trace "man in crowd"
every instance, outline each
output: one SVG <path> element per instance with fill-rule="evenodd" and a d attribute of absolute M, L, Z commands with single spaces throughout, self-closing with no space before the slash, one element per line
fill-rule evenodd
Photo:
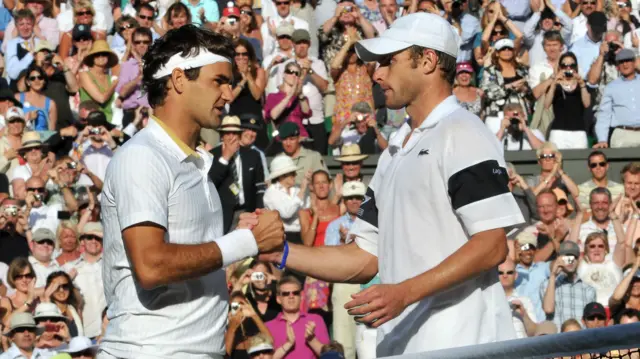
<path fill-rule="evenodd" d="M 344 144 L 357 143 L 363 154 L 375 154 L 386 149 L 388 145 L 387 141 L 380 131 L 373 111 L 368 103 L 363 101 L 354 104 L 351 108 L 351 114 L 349 118 L 338 119 L 338 123 L 334 124 L 333 128 L 328 140 L 328 144 L 334 148 L 338 148 Z"/>
<path fill-rule="evenodd" d="M 540 5 L 526 22 L 523 29 L 523 38 L 524 44 L 529 50 L 529 64 L 532 69 L 538 65 L 545 64 L 553 60 L 549 57 L 545 50 L 545 45 L 546 34 L 550 32 L 555 32 L 560 36 L 556 39 L 560 41 L 561 45 L 570 40 L 573 27 L 571 18 L 561 10 L 555 7 L 552 1 L 546 0 L 539 0 Z M 561 32 L 555 31 L 554 26 L 556 22 L 562 24 Z M 539 77 L 532 81 L 540 82 Z M 531 86 L 532 89 L 536 86 Z"/>
<path fill-rule="evenodd" d="M 295 343 L 293 347 L 288 350 L 287 357 L 299 359 L 313 359 L 319 356 L 323 345 L 329 343 L 329 338 L 328 331 L 322 317 L 316 314 L 308 313 L 301 311 L 301 296 L 302 288 L 301 284 L 295 277 L 289 276 L 284 276 L 278 283 L 276 287 L 277 293 L 277 301 L 282 307 L 282 312 L 274 319 L 266 323 L 266 325 L 274 340 L 275 347 L 281 347 L 287 340 L 287 326 L 290 324 L 295 335 Z"/>
<path fill-rule="evenodd" d="M 539 293 L 540 285 L 550 277 L 550 264 L 547 262 L 535 262 L 534 259 L 538 245 L 538 240 L 532 233 L 526 232 L 521 232 L 516 238 L 514 244 L 515 253 L 514 257 L 517 261 L 516 270 L 518 274 L 515 283 L 515 288 L 519 294 L 525 296 L 530 299 L 534 308 L 536 318 L 545 318 L 542 308 L 542 301 Z"/>
<path fill-rule="evenodd" d="M 43 358 L 45 353 L 41 350 L 35 347 L 36 340 L 36 336 L 42 332 L 36 325 L 35 321 L 31 313 L 23 312 L 12 313 L 6 336 L 11 339 L 11 347 L 7 351 L 0 355 L 0 359 L 31 358 Z"/>
<path fill-rule="evenodd" d="M 596 290 L 591 286 L 583 282 L 577 275 L 577 270 L 580 264 L 580 248 L 575 242 L 569 241 L 565 241 L 560 244 L 558 255 L 551 267 L 552 278 L 542 283 L 540 290 L 540 295 L 543 299 L 543 309 L 548 320 L 552 320 L 559 327 L 568 319 L 580 320 L 582 314 L 585 307 L 588 303 L 596 301 Z"/>
<path fill-rule="evenodd" d="M 589 302 L 584 308 L 582 318 L 582 322 L 585 328 L 589 329 L 596 328 L 602 328 L 606 326 L 607 320 L 607 315 L 605 309 L 603 305 L 597 302 Z"/>
<path fill-rule="evenodd" d="M 316 151 L 302 147 L 300 136 L 300 131 L 298 125 L 290 122 L 286 122 L 279 127 L 279 135 L 282 145 L 283 152 L 287 155 L 292 158 L 294 162 L 299 169 L 296 173 L 296 184 L 300 185 L 305 175 L 308 171 L 315 171 L 323 168 L 328 174 L 328 169 L 321 155 Z"/>
<path fill-rule="evenodd" d="M 538 149 L 545 141 L 544 135 L 537 129 L 531 129 L 527 124 L 527 116 L 520 103 L 509 103 L 503 108 L 504 117 L 496 134 L 498 140 L 502 143 L 505 150 L 509 151 L 534 150 Z"/>
<path fill-rule="evenodd" d="M 526 333 L 532 333 L 531 329 L 527 330 L 527 327 L 532 328 L 532 324 L 536 323 L 537 320 L 534 307 L 530 298 L 519 293 L 515 288 L 515 283 L 518 277 L 518 273 L 516 270 L 514 261 L 508 258 L 503 263 L 498 266 L 498 272 L 501 284 L 504 290 L 511 307 L 513 324 L 518 338 L 524 338 L 530 336 Z M 524 308 L 525 315 L 522 315 L 515 307 L 520 307 Z"/>
<path fill-rule="evenodd" d="M 591 152 L 587 159 L 588 168 L 591 174 L 591 179 L 583 183 L 578 186 L 580 192 L 579 201 L 582 208 L 587 208 L 590 204 L 590 196 L 592 190 L 599 187 L 606 188 L 614 199 L 624 192 L 624 187 L 620 184 L 609 179 L 608 177 L 609 163 L 607 157 L 602 151 L 598 150 Z"/>
<path fill-rule="evenodd" d="M 92 111 L 87 117 L 87 125 L 78 136 L 76 140 L 78 153 L 72 153 L 77 157 L 74 159 L 86 165 L 87 170 L 96 175 L 102 182 L 105 179 L 107 167 L 118 145 L 114 139 L 110 131 L 115 127 L 107 121 L 105 114 L 101 111 Z M 94 185 L 94 181 L 88 176 L 83 174 L 78 181 L 78 185 L 85 185 L 89 186 Z"/>
<path fill-rule="evenodd" d="M 588 71 L 598 56 L 601 42 L 604 34 L 606 32 L 607 20 L 606 15 L 601 12 L 595 11 L 587 15 L 584 11 L 583 14 L 587 16 L 587 30 L 585 35 L 573 41 L 569 50 L 574 53 L 577 59 L 579 70 L 579 74 L 583 79 L 586 78 Z M 574 21 L 574 36 L 579 29 L 579 27 L 575 22 L 577 18 Z M 593 0 L 587 0 L 580 5 L 583 7 L 587 4 L 593 2 Z"/>
<path fill-rule="evenodd" d="M 630 200 L 636 202 L 640 201 L 640 162 L 631 162 L 623 167 L 621 171 L 621 176 L 623 180 L 624 192 L 624 196 Z"/>
<path fill-rule="evenodd" d="M 26 201 L 25 214 L 28 218 L 30 228 L 34 231 L 39 228 L 45 228 L 53 230 L 56 230 L 60 221 L 58 217 L 58 212 L 64 210 L 60 203 L 50 205 L 45 202 L 48 194 L 44 182 L 41 177 L 35 176 L 26 181 L 26 186 L 27 194 Z"/>
<path fill-rule="evenodd" d="M 636 131 L 640 128 L 640 108 L 636 104 L 635 96 L 640 90 L 640 83 L 637 79 L 635 64 L 635 53 L 631 50 L 625 49 L 614 55 L 620 77 L 608 84 L 605 88 L 600 105 L 595 126 L 595 131 L 598 141 L 593 148 L 605 148 L 636 147 L 640 146 L 640 131 Z"/>
<path fill-rule="evenodd" d="M 277 93 L 282 82 L 284 67 L 283 63 L 289 59 L 295 58 L 295 54 L 292 40 L 292 36 L 295 29 L 291 23 L 285 22 L 280 24 L 275 31 L 277 42 L 277 47 L 272 54 L 267 55 L 266 54 L 262 63 L 267 75 L 267 84 L 265 90 L 265 94 Z"/>
<path fill-rule="evenodd" d="M 55 19 L 45 16 L 44 12 L 50 10 L 52 3 L 50 0 L 24 0 L 25 8 L 28 9 L 34 16 L 34 28 L 33 26 L 34 35 L 40 39 L 48 42 L 53 48 L 57 48 L 60 38 L 60 33 L 57 21 Z M 7 52 L 7 45 L 14 37 L 14 32 L 16 28 L 17 19 L 8 24 L 4 32 L 3 44 L 2 48 L 3 52 Z"/>
<path fill-rule="evenodd" d="M 116 90 L 122 103 L 121 105 L 124 112 L 122 123 L 124 129 L 135 117 L 135 112 L 138 107 L 147 108 L 147 113 L 149 106 L 146 94 L 141 94 L 142 66 L 142 58 L 148 50 L 152 42 L 152 34 L 149 28 L 139 27 L 132 31 L 131 42 L 132 56 L 126 61 L 121 64 L 119 81 Z"/>
<path fill-rule="evenodd" d="M 144 3 L 139 5 L 136 15 L 136 19 L 141 29 L 142 28 L 146 28 L 150 30 L 152 35 L 152 40 L 154 41 L 160 37 L 155 30 L 154 27 L 155 12 L 156 12 L 155 8 L 147 3 Z"/>
<path fill-rule="evenodd" d="M 23 223 L 27 224 L 26 216 L 20 213 L 20 209 L 17 201 L 12 198 L 6 198 L 1 202 L 0 209 L 0 261 L 8 265 L 10 264 L 12 260 L 18 257 L 28 257 L 30 252 L 29 245 L 23 233 L 18 232 L 18 223 L 20 216 L 23 218 Z"/>
<path fill-rule="evenodd" d="M 251 45 L 256 55 L 257 61 L 262 61 L 263 57 L 262 49 L 260 40 L 253 37 L 248 37 L 243 34 L 240 23 L 240 12 L 239 7 L 233 6 L 224 8 L 223 13 L 222 11 L 223 16 L 219 21 L 217 29 L 219 33 L 235 41 L 241 38 L 249 42 Z"/>
<path fill-rule="evenodd" d="M 613 81 L 619 78 L 620 74 L 617 68 L 616 55 L 624 49 L 621 39 L 621 34 L 617 31 L 609 31 L 605 33 L 604 38 L 600 46 L 598 56 L 589 70 L 586 80 L 589 86 L 598 90 L 595 97 L 592 101 L 595 105 L 595 109 L 599 108 L 602 98 L 603 93 L 607 85 Z"/>
<path fill-rule="evenodd" d="M 261 121 L 253 114 L 243 114 L 239 116 L 241 121 L 241 127 L 243 131 L 240 138 L 240 144 L 241 146 L 256 152 L 260 157 L 264 173 L 264 179 L 269 176 L 268 164 L 264 152 L 254 145 L 255 142 L 258 135 L 258 131 L 262 131 L 264 125 L 263 121 Z"/>
<path fill-rule="evenodd" d="M 9 79 L 13 81 L 17 80 L 20 73 L 28 67 L 34 60 L 34 52 L 38 44 L 42 41 L 47 41 L 37 35 L 34 31 L 35 16 L 29 9 L 20 9 L 15 13 L 14 18 L 18 36 L 10 41 L 5 41 L 6 47 L 5 57 L 6 59 L 6 69 Z"/>
<path fill-rule="evenodd" d="M 276 29 L 284 23 L 289 23 L 296 29 L 302 29 L 309 30 L 309 24 L 304 20 L 294 16 L 291 13 L 291 0 L 277 0 L 275 2 L 277 15 L 276 13 L 273 17 L 267 17 L 261 26 L 260 30 L 263 42 L 263 50 L 262 52 L 265 59 L 270 55 L 274 54 L 277 50 L 276 41 L 277 36 Z"/>
<path fill-rule="evenodd" d="M 565 41 L 560 32 L 551 30 L 544 33 L 541 46 L 544 53 L 544 59 L 531 64 L 528 78 L 528 82 L 535 98 L 539 99 L 542 95 L 546 93 L 549 87 L 555 80 L 554 74 L 557 66 L 560 55 L 564 52 Z"/>
<path fill-rule="evenodd" d="M 369 155 L 362 153 L 358 144 L 352 143 L 354 144 L 346 144 L 341 147 L 339 156 L 334 157 L 334 160 L 340 163 L 343 177 L 345 182 L 352 181 L 362 181 L 363 179 L 361 173 L 363 162 Z"/>
<path fill-rule="evenodd" d="M 539 262 L 555 259 L 558 244 L 568 235 L 568 229 L 565 221 L 557 216 L 558 199 L 555 193 L 551 190 L 542 190 L 536 197 L 536 202 L 537 210 L 540 222 L 525 228 L 523 231 L 530 233 L 537 239 L 536 251 L 534 261 Z"/>
<path fill-rule="evenodd" d="M 590 15 L 596 12 L 596 0 L 586 0 L 580 2 L 579 6 L 580 8 L 580 12 L 577 16 L 573 18 L 573 26 L 570 44 L 574 43 L 581 38 L 588 34 L 588 20 Z"/>
<path fill-rule="evenodd" d="M 615 227 L 614 229 L 615 221 L 611 218 L 610 214 L 612 210 L 612 199 L 610 191 L 603 187 L 596 187 L 590 193 L 590 200 L 589 204 L 591 213 L 589 220 L 580 225 L 579 242 L 582 251 L 584 251 L 583 247 L 586 239 L 592 232 L 604 232 L 609 242 L 609 248 L 613 249 L 617 243 Z"/>
<path fill-rule="evenodd" d="M 55 247 L 56 236 L 52 231 L 46 228 L 39 228 L 33 232 L 32 241 L 30 247 L 32 255 L 28 257 L 28 259 L 34 269 L 36 276 L 35 288 L 44 288 L 48 275 L 54 272 L 61 270 L 57 262 L 52 257 L 53 251 Z"/>

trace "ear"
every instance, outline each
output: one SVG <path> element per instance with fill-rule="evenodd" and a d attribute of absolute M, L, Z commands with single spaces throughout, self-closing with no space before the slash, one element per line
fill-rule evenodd
<path fill-rule="evenodd" d="M 276 295 L 276 299 L 277 303 L 281 305 L 282 303 L 281 304 L 281 299 L 279 295 Z"/>
<path fill-rule="evenodd" d="M 430 49 L 425 49 L 422 56 L 418 61 L 418 67 L 422 68 L 424 74 L 430 74 L 434 72 L 438 67 L 438 56 L 435 51 Z"/>
<path fill-rule="evenodd" d="M 34 250 L 34 242 L 33 240 L 28 242 L 30 243 L 28 244 L 31 252 L 35 251 Z"/>
<path fill-rule="evenodd" d="M 179 69 L 174 69 L 171 74 L 170 81 L 171 86 L 176 92 L 180 94 L 184 92 L 185 90 L 186 81 L 188 81 L 183 70 Z"/>

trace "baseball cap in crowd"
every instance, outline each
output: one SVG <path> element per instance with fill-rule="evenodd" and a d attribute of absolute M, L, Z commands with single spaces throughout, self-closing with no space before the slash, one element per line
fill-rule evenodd
<path fill-rule="evenodd" d="M 538 324 L 535 331 L 534 336 L 539 336 L 556 334 L 558 333 L 558 329 L 556 325 L 551 321 L 545 321 L 543 322 Z"/>
<path fill-rule="evenodd" d="M 326 352 L 321 354 L 319 358 L 322 359 L 343 359 L 345 358 L 343 354 L 339 352 L 335 351 L 328 351 Z"/>
<path fill-rule="evenodd" d="M 222 121 L 219 129 L 217 130 L 220 132 L 242 132 L 241 123 L 241 121 L 239 117 L 235 116 L 225 116 Z"/>
<path fill-rule="evenodd" d="M 354 197 L 364 197 L 366 193 L 366 187 L 363 182 L 357 181 L 350 181 L 343 184 L 342 194 L 343 198 Z"/>
<path fill-rule="evenodd" d="M 379 37 L 358 41 L 355 46 L 357 55 L 365 62 L 374 62 L 384 56 L 404 50 L 414 45 L 420 46 L 442 52 L 456 58 L 458 54 L 459 46 L 459 37 L 450 24 L 442 17 L 434 14 L 420 12 L 401 17 L 392 23 L 389 29 L 383 32 Z"/>
<path fill-rule="evenodd" d="M 601 304 L 597 302 L 589 302 L 585 307 L 583 311 L 583 318 L 588 318 L 594 316 L 600 316 L 606 319 L 607 317 L 605 309 L 602 304 Z"/>
<path fill-rule="evenodd" d="M 302 41 L 310 42 L 311 40 L 310 35 L 308 31 L 304 29 L 296 29 L 292 34 L 292 41 L 295 43 L 304 42 Z"/>
<path fill-rule="evenodd" d="M 355 112 L 363 114 L 370 114 L 372 113 L 372 109 L 368 102 L 362 101 L 354 104 L 351 108 L 351 112 Z"/>
<path fill-rule="evenodd" d="M 291 24 L 287 22 L 282 22 L 276 29 L 276 36 L 278 37 L 283 36 L 287 36 L 292 37 L 293 34 L 295 30 L 292 24 Z"/>
<path fill-rule="evenodd" d="M 247 350 L 247 354 L 252 355 L 262 353 L 262 352 L 273 353 L 274 349 L 271 339 L 268 338 L 261 334 L 259 334 L 249 338 L 249 347 Z"/>
<path fill-rule="evenodd" d="M 495 50 L 498 51 L 503 50 L 501 49 L 508 48 L 512 49 L 514 48 L 514 44 L 513 40 L 507 38 L 503 38 L 503 39 L 498 40 L 494 45 Z"/>
<path fill-rule="evenodd" d="M 591 29 L 594 33 L 601 34 L 605 32 L 607 28 L 607 23 L 608 21 L 606 16 L 603 12 L 595 11 L 589 15 L 587 19 L 587 23 Z"/>
<path fill-rule="evenodd" d="M 37 328 L 34 318 L 32 314 L 27 312 L 14 312 L 11 316 L 9 327 L 9 331 L 4 335 L 10 337 L 17 331 L 28 329 L 35 330 L 37 335 L 43 332 L 42 328 Z"/>
<path fill-rule="evenodd" d="M 239 8 L 235 6 L 233 2 L 228 2 L 226 7 L 224 8 L 222 13 L 224 17 L 231 17 L 240 18 L 240 10 Z"/>
<path fill-rule="evenodd" d="M 74 354 L 81 353 L 86 351 L 90 351 L 94 354 L 97 352 L 98 346 L 93 344 L 89 338 L 84 336 L 78 336 L 72 338 L 69 343 L 67 348 L 59 350 L 64 353 Z"/>
<path fill-rule="evenodd" d="M 103 126 L 106 130 L 110 131 L 115 127 L 113 124 L 109 123 L 106 116 L 102 111 L 97 110 L 90 112 L 87 116 L 87 124 L 90 126 L 94 127 L 98 127 Z"/>
<path fill-rule="evenodd" d="M 286 122 L 284 123 L 278 127 L 279 136 L 280 140 L 284 140 L 285 139 L 291 137 L 299 136 L 300 132 L 300 130 L 299 126 L 295 123 L 291 122 Z"/>
<path fill-rule="evenodd" d="M 463 73 L 463 72 L 470 73 L 474 73 L 474 70 L 470 62 L 461 62 L 456 65 L 456 74 Z"/>
<path fill-rule="evenodd" d="M 44 241 L 47 240 L 53 241 L 55 243 L 56 241 L 56 237 L 54 233 L 50 229 L 44 228 L 38 228 L 38 229 L 34 231 L 32 238 L 34 242 L 39 243 Z"/>
<path fill-rule="evenodd" d="M 564 240 L 560 245 L 559 249 L 558 254 L 562 256 L 574 256 L 577 258 L 581 257 L 580 256 L 580 249 L 577 243 L 576 243 L 572 241 Z"/>
<path fill-rule="evenodd" d="M 555 188 L 551 191 L 556 195 L 557 201 L 557 203 L 562 205 L 566 205 L 569 212 L 572 212 L 574 209 L 570 202 L 569 203 L 568 198 L 566 192 L 559 188 Z"/>
<path fill-rule="evenodd" d="M 73 29 L 72 32 L 72 37 L 73 41 L 76 41 L 86 39 L 93 39 L 93 38 L 90 27 L 88 25 L 80 24 L 76 24 Z"/>
<path fill-rule="evenodd" d="M 258 131 L 262 129 L 262 124 L 261 122 L 256 115 L 250 113 L 246 113 L 239 116 L 241 121 L 241 128 L 245 129 L 249 129 Z"/>
<path fill-rule="evenodd" d="M 8 109 L 5 115 L 6 120 L 9 121 L 13 119 L 21 119 L 24 123 L 25 119 L 25 115 L 24 112 L 21 108 L 13 106 Z"/>
<path fill-rule="evenodd" d="M 636 56 L 634 51 L 630 49 L 624 48 L 616 54 L 615 59 L 616 62 L 635 60 Z"/>
<path fill-rule="evenodd" d="M 533 233 L 529 232 L 524 232 L 524 231 L 520 233 L 515 237 L 515 238 L 518 244 L 521 248 L 519 249 L 524 250 L 533 249 L 537 248 L 538 244 L 538 242 L 537 238 Z"/>

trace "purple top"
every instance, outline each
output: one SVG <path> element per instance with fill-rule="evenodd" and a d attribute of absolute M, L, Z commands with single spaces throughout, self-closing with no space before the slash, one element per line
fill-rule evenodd
<path fill-rule="evenodd" d="M 315 322 L 316 326 L 315 331 L 316 338 L 323 344 L 328 344 L 330 341 L 327 329 L 323 319 L 319 315 L 301 312 L 298 319 L 291 324 L 295 335 L 295 343 L 292 349 L 284 358 L 293 359 L 315 359 L 317 357 L 311 348 L 307 345 L 305 337 L 306 324 L 311 321 Z M 282 313 L 279 313 L 276 318 L 266 323 L 266 327 L 269 329 L 274 341 L 274 348 L 278 348 L 287 342 L 286 325 L 286 321 L 283 317 Z"/>
<path fill-rule="evenodd" d="M 116 92 L 120 93 L 122 87 L 136 78 L 139 74 L 139 67 L 138 62 L 135 58 L 131 58 L 122 64 L 121 63 L 120 75 L 118 83 L 116 87 Z M 138 84 L 130 95 L 126 97 L 122 104 L 122 109 L 126 110 L 135 109 L 140 106 L 149 107 L 147 95 L 140 97 L 141 93 L 141 84 Z"/>
<path fill-rule="evenodd" d="M 271 110 L 285 98 L 286 94 L 281 91 L 269 94 L 266 99 L 264 107 L 264 117 L 267 121 L 274 120 L 278 126 L 285 122 L 292 122 L 297 124 L 300 129 L 300 135 L 304 137 L 310 137 L 302 122 L 303 119 L 311 117 L 312 112 L 310 108 L 308 112 L 303 112 L 297 97 L 292 97 L 288 105 L 278 119 L 272 119 L 270 115 Z"/>

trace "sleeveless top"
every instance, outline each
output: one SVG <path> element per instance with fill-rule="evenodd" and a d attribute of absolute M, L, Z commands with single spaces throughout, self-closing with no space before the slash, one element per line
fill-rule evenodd
<path fill-rule="evenodd" d="M 107 118 L 107 122 L 111 123 L 113 114 L 112 109 L 112 105 L 114 98 L 113 96 L 105 103 L 99 104 L 101 110 Z M 80 88 L 80 101 L 82 102 L 88 100 L 95 100 L 88 94 L 84 88 Z M 86 71 L 86 72 L 94 83 L 98 87 L 99 91 L 103 93 L 106 91 L 98 82 L 94 75 L 90 71 Z M 112 82 L 110 77 L 108 74 L 108 85 L 110 86 Z"/>
<path fill-rule="evenodd" d="M 49 111 L 51 100 L 49 97 L 45 97 L 45 108 L 38 107 L 26 101 L 26 93 L 20 93 L 20 101 L 23 105 L 23 107 L 25 114 L 29 112 L 37 111 L 38 115 L 32 124 L 33 130 L 38 131 L 44 131 L 48 130 Z"/>

